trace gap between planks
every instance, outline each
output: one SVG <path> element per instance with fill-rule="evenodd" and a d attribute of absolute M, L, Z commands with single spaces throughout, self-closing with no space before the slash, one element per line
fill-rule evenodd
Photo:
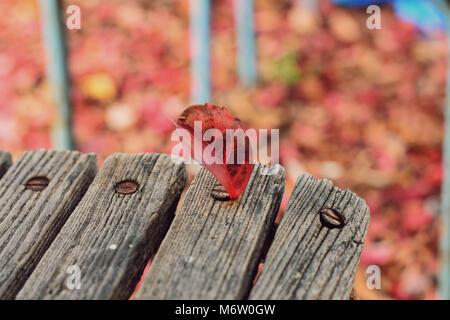
<path fill-rule="evenodd" d="M 342 191 L 335 187 L 327 180 L 318 180 L 308 174 L 304 174 L 298 179 L 287 209 L 268 252 L 262 272 L 250 294 L 250 299 L 348 299 L 356 272 L 369 222 L 369 211 L 364 201 L 349 191 Z M 241 211 L 251 210 L 255 205 L 242 205 L 240 198 L 238 205 L 212 200 L 214 204 L 198 205 L 207 198 L 211 202 L 208 192 L 217 181 L 203 168 L 186 195 L 191 198 L 182 202 L 179 210 L 180 218 L 176 218 L 167 236 L 169 244 L 163 242 L 160 261 L 154 261 L 137 295 L 138 299 L 156 298 L 181 299 L 245 298 L 251 286 L 251 281 L 263 249 L 253 246 L 248 253 L 245 244 L 249 241 L 237 222 L 245 223 L 246 233 L 254 223 L 233 218 Z M 68 276 L 63 267 L 59 272 L 57 284 L 39 275 L 18 296 L 23 299 L 64 298 L 93 299 L 98 298 L 127 298 L 146 263 L 117 267 L 117 260 L 110 269 L 131 271 L 130 281 L 124 278 L 110 287 L 101 283 L 106 281 L 97 270 L 105 270 L 105 265 L 92 271 L 94 280 L 82 278 L 90 289 L 80 295 L 78 290 L 67 290 L 65 281 Z M 43 248 L 38 248 L 28 263 L 20 269 L 23 273 L 12 272 L 14 280 L 8 294 L 3 293 L 2 298 L 13 298 L 36 264 L 51 241 L 52 235 L 43 240 Z M 272 211 L 264 213 L 267 224 L 256 229 L 261 243 L 267 241 L 269 232 L 280 201 L 277 197 L 284 188 L 284 170 L 281 189 L 279 177 L 263 183 L 278 187 L 266 205 L 272 206 Z M 325 207 L 332 207 L 343 212 L 347 223 L 343 229 L 328 229 L 321 225 L 318 212 Z M 0 189 L 11 182 L 27 165 L 23 159 L 26 154 L 41 153 L 40 157 L 33 157 L 37 162 L 46 153 L 65 153 L 56 151 L 37 151 L 23 154 L 0 183 Z M 10 153 L 0 152 L 0 178 L 12 163 Z M 226 256 L 228 248 L 243 265 L 243 272 L 236 270 L 235 261 Z M 163 230 L 150 251 L 154 252 L 170 223 L 170 219 L 161 225 Z M 178 174 L 185 177 L 175 182 L 175 190 L 186 182 L 184 167 Z M 54 238 L 63 224 L 64 217 L 57 225 L 49 228 Z M 87 164 L 84 174 L 90 171 L 91 181 L 97 167 Z M 196 218 L 186 217 L 186 212 L 199 207 Z M 0 218 L 5 214 L 2 209 L 5 200 L 3 195 L 0 199 Z M 245 257 L 235 246 L 243 245 L 249 257 Z M 80 241 L 73 241 L 69 254 L 80 245 Z M 164 268 L 170 261 L 173 266 L 170 270 L 179 274 L 172 274 Z M 3 236 L 0 240 L 0 259 L 4 250 Z M 194 237 L 195 243 L 176 243 Z M 224 264 L 231 274 L 224 274 L 220 264 Z M 78 251 L 72 258 L 87 258 Z M 213 250 L 208 250 L 206 240 L 212 241 Z M 225 212 L 225 220 L 213 215 Z M 199 253 L 205 254 L 209 258 L 197 259 Z M 96 161 L 94 155 L 89 155 L 89 162 Z M 233 230 L 239 232 L 236 237 L 229 235 Z M 200 222 L 206 229 L 199 229 L 196 222 Z M 176 251 L 167 253 L 167 249 L 174 246 Z M 40 270 L 41 275 L 47 272 L 47 266 Z M 138 260 L 148 260 L 150 253 Z M 1 268 L 0 278 L 7 273 Z M 63 216 L 71 213 L 69 212 L 58 213 Z M 263 191 L 259 197 L 268 196 Z M 95 202 L 98 198 L 93 196 L 91 200 Z M 256 199 L 245 199 L 250 203 Z M 0 231 L 4 222 L 1 218 Z M 174 210 L 175 202 L 169 212 Z M 22 231 L 21 238 L 27 234 Z M 111 262 L 106 258 L 104 264 Z M 214 278 L 219 280 L 212 284 Z"/>
<path fill-rule="evenodd" d="M 92 154 L 82 154 L 78 152 L 40 150 L 24 152 L 3 177 L 0 182 L 0 299 L 10 299 L 14 298 L 33 270 L 67 219 L 82 197 L 96 174 L 97 168 L 96 156 Z M 41 191 L 26 190 L 25 185 L 29 179 L 37 176 L 49 178 L 49 185 Z"/>
<path fill-rule="evenodd" d="M 210 194 L 212 188 L 218 184 L 212 174 L 202 168 L 192 182 L 169 230 L 151 264 L 136 295 L 136 299 L 243 299 L 248 294 L 261 257 L 264 243 L 269 234 L 278 211 L 285 186 L 285 173 L 282 167 L 278 165 L 275 175 L 262 175 L 268 167 L 256 164 L 245 192 L 233 201 L 216 201 Z"/>
<path fill-rule="evenodd" d="M 141 154 L 137 155 L 115 154 L 108 158 L 89 189 L 18 295 L 17 299 L 128 299 L 135 287 L 148 261 L 158 247 L 172 220 L 178 200 L 187 180 L 187 174 L 183 163 L 176 163 L 171 156 L 155 154 Z M 139 186 L 136 192 L 129 194 L 116 193 L 116 184 L 122 181 L 129 181 Z"/>

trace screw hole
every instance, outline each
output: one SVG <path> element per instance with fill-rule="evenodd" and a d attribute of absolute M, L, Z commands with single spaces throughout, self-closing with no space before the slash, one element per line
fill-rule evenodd
<path fill-rule="evenodd" d="M 320 220 L 323 226 L 324 226 L 330 229 L 338 228 L 342 228 L 345 224 L 345 220 L 343 215 L 339 212 L 335 210 L 330 208 L 325 208 L 327 209 L 322 209 L 320 212 Z"/>
<path fill-rule="evenodd" d="M 35 176 L 37 177 L 30 178 L 25 184 L 25 188 L 28 190 L 37 191 L 41 191 L 45 189 L 49 184 L 49 180 L 47 177 L 41 176 Z"/>
<path fill-rule="evenodd" d="M 115 191 L 120 194 L 126 195 L 135 193 L 140 188 L 139 183 L 136 182 L 136 181 L 128 179 L 120 182 L 115 185 Z"/>
<path fill-rule="evenodd" d="M 226 201 L 230 200 L 230 197 L 228 193 L 222 185 L 217 185 L 211 190 L 210 195 L 217 200 L 222 201 Z"/>

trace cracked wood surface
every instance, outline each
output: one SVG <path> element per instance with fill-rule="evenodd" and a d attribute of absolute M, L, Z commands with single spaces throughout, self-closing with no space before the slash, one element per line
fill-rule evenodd
<path fill-rule="evenodd" d="M 177 213 L 170 229 L 155 257 L 136 295 L 136 299 L 244 299 L 249 291 L 259 263 L 265 241 L 269 234 L 278 211 L 284 189 L 285 179 L 284 169 L 279 166 L 276 175 L 264 175 L 260 173 L 268 168 L 261 165 L 255 165 L 251 178 L 245 191 L 234 201 L 217 201 L 210 195 L 211 189 L 219 183 L 206 169 L 201 169 L 193 181 Z"/>
<path fill-rule="evenodd" d="M 0 180 L 0 299 L 12 299 L 17 294 L 80 200 L 88 188 L 97 171 L 97 163 L 96 156 L 92 154 L 84 154 L 77 152 L 40 150 L 24 152 Z M 48 186 L 41 191 L 26 190 L 25 185 L 29 179 L 39 176 L 48 178 L 49 182 Z"/>
<path fill-rule="evenodd" d="M 154 154 L 141 154 L 137 155 L 115 154 L 108 158 L 89 189 L 18 295 L 17 299 L 128 299 L 133 291 L 148 261 L 157 248 L 171 223 L 176 206 L 187 179 L 184 164 L 175 164 L 170 156 Z M 76 266 L 80 269 L 79 280 L 80 288 L 72 290 L 76 284 L 75 278 L 71 278 L 75 269 L 70 266 Z M 120 181 L 129 181 L 122 187 L 116 187 Z M 133 188 L 133 183 L 139 184 L 136 192 Z M 122 194 L 115 190 L 135 193 Z"/>
<path fill-rule="evenodd" d="M 370 219 L 369 210 L 364 201 L 348 190 L 341 191 L 326 179 L 319 180 L 306 173 L 299 177 L 284 215 L 272 241 L 273 223 L 279 207 L 284 188 L 284 171 L 282 167 L 274 176 L 260 175 L 265 166 L 256 165 L 246 190 L 236 201 L 220 201 L 211 197 L 210 192 L 218 183 L 207 170 L 202 169 L 192 183 L 171 225 L 173 214 L 186 181 L 184 164 L 175 164 L 169 156 L 153 154 L 128 155 L 116 154 L 108 158 L 97 177 L 96 157 L 75 152 L 42 150 L 24 153 L 13 166 L 10 153 L 0 151 L 0 299 L 127 299 L 133 291 L 147 262 L 162 243 L 136 295 L 137 299 L 314 299 L 349 299 Z M 27 190 L 24 185 L 31 177 L 49 177 L 49 185 L 42 191 Z M 80 268 L 80 290 L 68 289 L 73 278 L 68 270 L 75 265 Z M 269 248 L 261 274 L 252 289 L 253 279 L 267 244 Z M 320 218 L 325 209 L 332 209 L 344 219 L 343 227 L 332 228 L 335 221 L 330 211 Z M 129 181 L 118 189 L 119 181 Z M 139 184 L 135 191 L 134 181 Z"/>
<path fill-rule="evenodd" d="M 318 180 L 308 174 L 303 174 L 298 179 L 287 208 L 278 228 L 273 242 L 270 248 L 260 275 L 250 294 L 250 299 L 349 299 L 370 219 L 369 210 L 365 202 L 353 193 L 347 190 L 342 192 L 326 179 Z M 341 228 L 331 229 L 321 224 L 320 211 L 328 208 L 333 209 L 343 215 L 345 225 Z"/>

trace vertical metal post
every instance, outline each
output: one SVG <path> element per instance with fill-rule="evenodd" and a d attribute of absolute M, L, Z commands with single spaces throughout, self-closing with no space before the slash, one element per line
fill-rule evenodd
<path fill-rule="evenodd" d="M 192 80 L 191 89 L 191 103 L 196 104 L 202 104 L 210 100 L 211 94 L 210 67 L 210 0 L 190 0 L 190 26 L 191 48 L 191 76 Z"/>
<path fill-rule="evenodd" d="M 441 211 L 443 227 L 443 233 L 440 240 L 440 262 L 441 262 L 439 278 L 439 288 L 440 298 L 448 300 L 450 299 L 450 7 L 442 0 L 429 0 L 433 3 L 444 13 L 446 20 L 447 50 L 447 72 L 446 95 L 446 102 L 444 114 L 444 129 L 443 152 L 443 167 L 444 171 L 443 184 L 441 190 Z"/>
<path fill-rule="evenodd" d="M 61 8 L 61 2 L 58 0 L 40 0 L 40 4 L 42 24 L 42 33 L 47 56 L 47 74 L 51 88 L 56 104 L 58 113 L 57 120 L 52 129 L 52 140 L 55 148 L 69 150 L 74 149 L 74 141 L 72 129 L 72 119 L 70 97 L 70 85 L 67 61 L 67 52 L 65 39 L 64 24 Z"/>
<path fill-rule="evenodd" d="M 299 6 L 307 9 L 311 11 L 312 12 L 316 13 L 318 12 L 319 4 L 319 0 L 298 0 L 297 2 Z"/>
<path fill-rule="evenodd" d="M 257 80 L 257 68 L 256 64 L 255 41 L 254 23 L 253 14 L 254 16 L 253 0 L 234 0 L 234 6 L 236 26 L 237 48 L 238 52 L 237 53 L 238 58 L 237 61 L 237 65 L 240 82 L 245 86 L 251 87 L 255 85 Z"/>
<path fill-rule="evenodd" d="M 440 283 L 441 299 L 450 299 L 450 23 L 447 22 L 447 68 L 446 104 L 445 109 L 445 128 L 443 152 L 444 156 L 443 162 L 444 168 L 444 180 L 441 197 L 442 199 L 442 218 L 444 226 L 444 232 L 441 239 L 441 264 Z M 448 19 L 450 19 L 450 15 L 447 13 Z"/>

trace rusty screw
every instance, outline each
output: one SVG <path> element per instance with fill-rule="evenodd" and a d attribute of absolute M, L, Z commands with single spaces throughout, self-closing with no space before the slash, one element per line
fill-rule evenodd
<path fill-rule="evenodd" d="M 30 179 L 26 182 L 25 187 L 28 190 L 37 191 L 41 191 L 45 189 L 48 185 L 49 183 L 49 179 L 45 177 L 37 176 L 39 177 L 34 177 Z"/>
<path fill-rule="evenodd" d="M 230 200 L 229 194 L 228 193 L 222 185 L 216 185 L 211 191 L 211 196 L 220 201 L 226 201 Z"/>
<path fill-rule="evenodd" d="M 320 210 L 320 220 L 323 226 L 327 227 L 331 229 L 336 228 L 342 228 L 345 224 L 343 215 L 335 210 L 328 208 Z"/>
<path fill-rule="evenodd" d="M 116 192 L 120 194 L 126 195 L 135 193 L 139 188 L 139 184 L 135 181 L 131 180 L 125 180 L 116 184 L 115 187 Z"/>

